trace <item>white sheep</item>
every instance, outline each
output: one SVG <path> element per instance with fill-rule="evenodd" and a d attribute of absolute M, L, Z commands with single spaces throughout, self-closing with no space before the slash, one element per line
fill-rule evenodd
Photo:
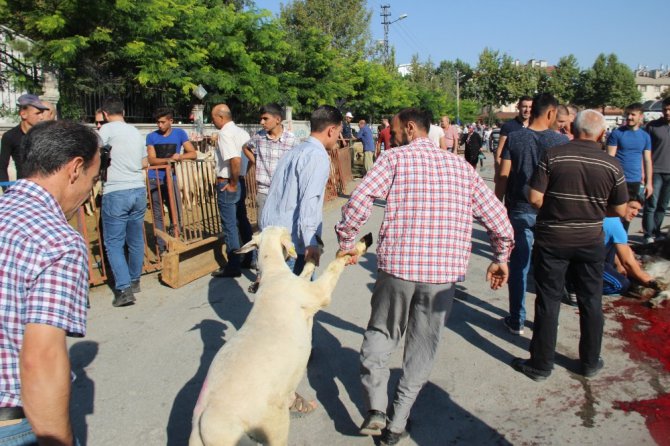
<path fill-rule="evenodd" d="M 332 293 L 347 261 L 346 257 L 333 260 L 319 278 L 312 283 L 305 277 L 295 276 L 286 264 L 287 255 L 295 256 L 290 234 L 285 227 L 267 227 L 237 252 L 244 253 L 259 247 L 259 264 L 263 277 L 252 309 L 241 329 L 217 354 L 211 365 L 194 411 L 190 446 L 234 446 L 261 443 L 272 446 L 287 445 L 290 419 L 289 408 L 293 402 L 296 389 L 305 372 L 311 349 L 313 315 L 330 303 Z M 373 240 L 369 233 L 355 247 L 362 255 Z"/>

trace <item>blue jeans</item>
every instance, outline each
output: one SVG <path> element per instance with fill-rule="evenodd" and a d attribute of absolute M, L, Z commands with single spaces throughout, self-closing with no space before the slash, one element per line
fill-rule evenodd
<path fill-rule="evenodd" d="M 241 196 L 241 191 L 239 184 L 235 192 L 230 192 L 223 189 L 228 185 L 228 181 L 224 181 L 216 184 L 217 194 L 217 202 L 221 218 L 228 259 L 227 269 L 236 270 L 240 270 L 240 260 L 238 255 L 233 252 L 240 248 L 237 222 L 237 205 Z"/>
<path fill-rule="evenodd" d="M 531 255 L 534 238 L 534 228 L 537 214 L 517 211 L 510 211 L 509 216 L 514 232 L 515 245 L 510 257 L 508 286 L 509 300 L 510 323 L 514 329 L 518 329 L 523 328 L 526 316 L 525 303 L 525 297 L 527 285 L 527 278 L 531 262 Z"/>
<path fill-rule="evenodd" d="M 145 188 L 137 188 L 119 191 L 104 194 L 102 200 L 102 218 L 104 242 L 115 283 L 115 289 L 123 290 L 129 287 L 131 281 L 139 280 L 142 271 L 144 256 L 144 239 L 143 226 L 144 218 L 147 208 L 147 194 Z M 127 260 L 124 249 L 127 244 L 128 257 Z"/>
<path fill-rule="evenodd" d="M 33 432 L 30 424 L 27 419 L 23 419 L 20 423 L 4 427 L 0 427 L 0 446 L 28 446 L 37 445 L 37 439 Z"/>
<path fill-rule="evenodd" d="M 653 181 L 653 195 L 647 199 L 645 203 L 643 215 L 643 228 L 645 237 L 657 237 L 661 235 L 661 228 L 663 221 L 670 199 L 670 174 L 666 173 L 653 173 L 652 181 Z"/>
<path fill-rule="evenodd" d="M 286 261 L 286 263 L 294 274 L 298 276 L 301 274 L 305 266 L 305 254 L 297 254 L 297 258 L 289 257 Z M 313 280 L 313 275 L 312 278 Z"/>

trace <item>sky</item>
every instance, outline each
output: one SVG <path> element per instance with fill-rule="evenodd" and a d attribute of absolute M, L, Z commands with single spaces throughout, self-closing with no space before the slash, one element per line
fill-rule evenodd
<path fill-rule="evenodd" d="M 620 61 L 634 69 L 641 65 L 652 69 L 670 65 L 670 48 L 667 43 L 667 20 L 670 13 L 670 0 L 478 0 L 474 1 L 432 0 L 368 0 L 368 7 L 372 12 L 370 27 L 373 41 L 384 39 L 380 5 L 390 5 L 391 21 L 406 13 L 407 18 L 391 24 L 389 32 L 389 44 L 396 49 L 396 64 L 409 63 L 415 53 L 423 63 L 429 60 L 438 65 L 440 61 L 461 59 L 475 66 L 482 50 L 487 47 L 504 53 L 524 63 L 531 59 L 544 60 L 550 65 L 555 65 L 563 55 L 574 54 L 581 68 L 590 67 L 599 53 L 615 53 Z M 280 4 L 289 1 L 267 0 L 255 0 L 257 7 L 278 13 Z M 346 0 L 333 2 L 342 4 L 342 10 L 346 12 Z"/>

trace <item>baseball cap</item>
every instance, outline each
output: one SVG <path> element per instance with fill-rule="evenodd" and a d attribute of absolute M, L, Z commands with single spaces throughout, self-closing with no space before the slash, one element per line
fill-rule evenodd
<path fill-rule="evenodd" d="M 17 101 L 17 105 L 21 107 L 26 106 L 32 106 L 40 110 L 49 110 L 49 107 L 42 103 L 37 95 L 31 94 L 24 94 L 19 97 Z"/>
<path fill-rule="evenodd" d="M 353 114 L 350 112 L 346 112 L 345 118 L 346 117 L 353 118 Z"/>

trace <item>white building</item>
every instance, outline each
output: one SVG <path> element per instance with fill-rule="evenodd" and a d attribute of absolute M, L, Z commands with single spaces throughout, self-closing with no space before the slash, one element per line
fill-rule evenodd
<path fill-rule="evenodd" d="M 645 67 L 639 67 L 635 72 L 635 79 L 636 85 L 642 96 L 641 102 L 659 99 L 662 93 L 670 87 L 670 68 L 664 65 L 661 65 L 660 69 L 654 69 L 650 70 Z"/>

